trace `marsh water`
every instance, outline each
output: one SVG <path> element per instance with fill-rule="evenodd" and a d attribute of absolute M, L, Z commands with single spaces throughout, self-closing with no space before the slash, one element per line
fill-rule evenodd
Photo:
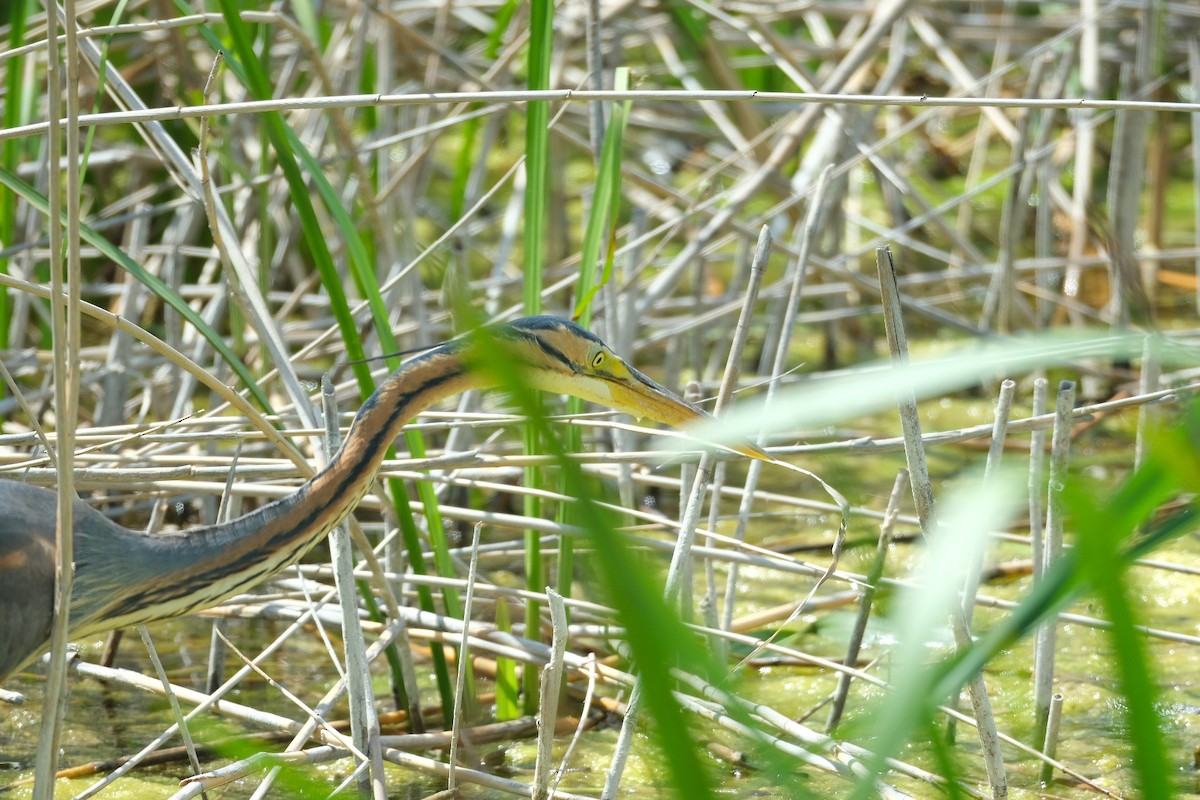
<path fill-rule="evenodd" d="M 1065 697 L 1057 757 L 1079 773 L 1125 797 L 1132 797 L 1128 744 L 1122 725 L 1122 700 L 1105 632 L 1084 623 L 1068 622 L 1059 625 L 1055 689 Z M 73 674 L 59 766 L 65 768 L 135 753 L 173 721 L 165 699 L 155 695 Z M 1193 779 L 1193 754 L 1200 741 L 1200 650 L 1193 644 L 1150 635 L 1146 641 L 1159 682 L 1160 716 L 1183 793 L 1200 792 L 1200 778 Z M 1147 565 L 1132 570 L 1144 625 L 1188 637 L 1200 637 L 1200 541 L 1187 535 L 1153 557 L 1181 568 L 1180 572 Z M 743 673 L 737 691 L 823 731 L 827 711 L 823 706 L 838 680 L 834 673 L 802 664 L 766 661 Z M 27 704 L 0 710 L 0 787 L 31 779 L 43 698 L 40 669 L 11 680 L 7 688 L 27 694 Z M 991 662 L 985 676 L 1000 730 L 1027 743 L 1033 729 L 1032 654 L 1028 639 Z M 801 463 L 846 493 L 853 505 L 882 511 L 903 455 L 899 452 L 868 455 L 842 454 L 805 459 Z M 805 560 L 824 564 L 837 522 L 831 516 L 790 508 L 777 508 L 757 519 L 749 537 L 760 546 L 803 548 Z M 155 624 L 150 631 L 173 683 L 203 689 L 212 622 L 190 618 Z M 330 685 L 328 658 L 317 636 L 294 637 L 269 664 L 272 677 L 312 705 Z M 841 659 L 855 608 L 848 606 L 804 615 L 791 626 L 784 641 L 793 648 L 832 659 Z M 598 796 L 617 735 L 615 724 L 585 732 L 560 788 Z M 739 615 L 798 599 L 810 584 L 778 572 L 744 566 L 739 577 Z M 1129 442 L 1127 421 L 1118 420 L 1082 436 L 1075 445 L 1075 466 L 1112 479 Z M 1097 793 L 1061 773 L 1045 788 L 1038 785 L 1039 761 L 1005 748 L 1013 798 L 1091 798 Z M 1010 576 L 985 583 L 980 594 L 1002 600 L 1021 600 L 1032 580 L 1020 565 L 1029 558 L 1029 546 L 1016 539 L 1029 531 L 1016 528 L 1012 539 L 996 540 L 989 553 L 988 564 L 1017 565 Z M 117 798 L 168 798 L 191 771 L 185 761 L 136 770 L 102 795 Z M 521 778 L 534 768 L 535 742 L 521 739 L 468 752 L 467 763 Z M 879 594 L 860 661 L 881 677 L 889 676 L 890 591 Z M 852 521 L 841 569 L 864 574 L 875 549 L 879 521 L 858 515 Z M 713 757 L 710 768 L 727 791 L 775 796 L 776 783 L 761 778 L 753 765 L 733 764 Z M 624 781 L 630 796 L 655 796 L 661 777 L 649 739 L 641 737 Z M 925 423 L 931 429 L 987 420 L 992 403 L 981 401 L 926 404 Z M 229 638 L 250 654 L 272 641 L 287 625 L 281 621 L 233 619 L 226 622 Z M 296 717 L 301 713 L 266 681 L 251 678 L 228 697 L 235 702 Z M 965 464 L 979 461 L 980 447 L 950 445 L 930 450 L 936 490 L 949 485 Z M 899 526 L 884 575 L 909 575 L 923 551 L 911 527 Z M 423 797 L 443 787 L 435 779 L 389 765 L 391 797 Z M 983 786 L 983 772 L 973 729 L 958 727 L 958 767 L 967 783 Z M 842 730 L 853 732 L 873 711 L 879 690 L 855 683 Z M 208 715 L 193 727 L 193 738 L 207 742 L 256 731 L 235 721 Z M 348 761 L 302 768 L 303 782 L 324 794 L 346 779 Z M 128 634 L 115 665 L 154 674 L 136 635 Z M 813 770 L 805 779 L 816 795 L 840 796 L 847 784 Z M 697 726 L 696 734 L 741 751 L 743 744 L 730 734 Z M 89 777 L 60 782 L 58 797 L 75 796 L 98 779 Z M 903 760 L 937 770 L 919 741 L 901 755 Z M 257 780 L 223 786 L 214 797 L 249 797 Z M 936 789 L 901 778 L 892 783 L 916 797 L 937 796 Z M 1006 611 L 980 605 L 975 626 L 983 630 Z M 86 660 L 98 660 L 104 636 L 78 643 Z M 793 491 L 788 477 L 768 474 L 766 490 Z M 1026 459 L 1028 437 L 1013 437 L 1011 459 Z M 1070 611 L 1095 617 L 1097 610 L 1084 601 Z M 476 787 L 466 787 L 467 797 L 502 796 Z M 437 696 L 432 677 L 422 677 L 430 702 Z M 387 681 L 376 674 L 378 697 L 387 697 Z M 29 797 L 28 786 L 12 789 L 6 796 Z M 823 591 L 830 594 L 846 588 L 831 583 Z M 513 565 L 492 563 L 496 575 Z"/>

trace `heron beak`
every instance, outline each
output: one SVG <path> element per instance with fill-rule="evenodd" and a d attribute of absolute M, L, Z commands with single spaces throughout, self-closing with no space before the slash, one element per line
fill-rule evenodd
<path fill-rule="evenodd" d="M 611 391 L 613 407 L 639 418 L 647 418 L 681 429 L 697 423 L 716 421 L 713 416 L 697 406 L 681 398 L 632 367 L 625 365 L 629 372 L 629 377 L 612 378 L 608 381 Z M 765 461 L 775 461 L 772 457 L 756 445 L 748 443 L 727 443 L 728 448 L 749 457 Z"/>

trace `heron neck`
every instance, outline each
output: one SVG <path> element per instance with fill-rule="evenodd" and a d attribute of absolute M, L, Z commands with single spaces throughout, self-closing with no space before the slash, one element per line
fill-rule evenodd
<path fill-rule="evenodd" d="M 157 551 L 149 555 L 168 573 L 179 577 L 131 586 L 123 601 L 111 605 L 122 610 L 120 626 L 181 615 L 202 609 L 242 591 L 299 560 L 333 528 L 344 520 L 369 490 L 389 447 L 404 425 L 419 412 L 449 396 L 484 385 L 477 373 L 466 371 L 457 348 L 448 344 L 410 360 L 385 380 L 358 412 L 342 445 L 324 469 L 291 494 L 232 521 L 176 534 L 140 537 L 142 546 Z"/>
<path fill-rule="evenodd" d="M 452 346 L 443 346 L 409 361 L 387 378 L 359 410 L 342 445 L 324 468 L 294 494 L 279 501 L 280 509 L 263 508 L 275 512 L 260 524 L 261 530 L 255 538 L 256 549 L 287 551 L 299 548 L 301 556 L 348 516 L 371 488 L 388 450 L 406 424 L 422 411 L 443 399 L 483 385 L 478 373 L 466 370 L 457 349 Z"/>

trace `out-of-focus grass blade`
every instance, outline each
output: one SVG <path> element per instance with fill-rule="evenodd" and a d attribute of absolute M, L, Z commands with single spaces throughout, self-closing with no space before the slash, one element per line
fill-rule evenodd
<path fill-rule="evenodd" d="M 264 410 L 271 410 L 267 396 L 246 367 L 225 342 L 223 337 L 202 319 L 199 314 L 170 287 L 156 276 L 146 270 L 105 237 L 86 225 L 81 225 L 81 237 L 107 257 L 131 274 L 196 328 L 222 357 L 243 382 L 247 389 Z M 46 197 L 7 170 L 0 168 L 0 183 L 19 195 L 44 214 L 49 214 L 49 204 Z"/>
<path fill-rule="evenodd" d="M 1170 541 L 1200 528 L 1200 502 L 1194 499 L 1168 512 L 1159 513 L 1163 502 L 1177 494 L 1194 495 L 1200 487 L 1200 404 L 1194 402 L 1184 420 L 1185 435 L 1181 436 L 1177 427 L 1153 435 L 1150 456 L 1139 470 L 1126 478 L 1115 494 L 1121 501 L 1122 514 L 1140 521 L 1137 535 L 1120 552 L 1119 557 L 1127 563 L 1146 557 Z M 947 693 L 958 690 L 972 670 L 980 670 L 993 655 L 1031 631 L 1043 620 L 1060 611 L 1087 589 L 1078 563 L 1079 551 L 1069 547 L 1016 608 L 979 639 L 975 647 L 949 665 L 940 680 Z M 1076 499 L 1076 490 L 1068 483 L 1064 497 L 1068 504 L 1089 501 Z M 1113 495 L 1112 489 L 1104 489 L 1103 496 Z"/>
<path fill-rule="evenodd" d="M 509 392 L 529 418 L 529 427 L 537 431 L 545 451 L 554 458 L 563 475 L 567 491 L 580 505 L 579 524 L 585 531 L 592 550 L 589 560 L 609 604 L 615 609 L 644 689 L 644 707 L 653 720 L 652 734 L 663 755 L 663 768 L 677 797 L 702 800 L 713 796 L 707 769 L 674 693 L 676 686 L 670 672 L 676 665 L 707 678 L 718 673 L 698 637 L 692 635 L 663 596 L 660 581 L 656 579 L 617 530 L 618 516 L 597 502 L 600 483 L 584 474 L 579 464 L 570 458 L 546 420 L 536 393 L 521 381 L 521 367 L 498 341 L 487 341 L 487 329 L 475 333 L 483 341 L 477 352 L 487 354 L 471 367 L 488 371 L 499 387 Z"/>
<path fill-rule="evenodd" d="M 1067 549 L 1060 560 L 1045 573 L 1041 582 L 1033 587 L 1023 601 L 996 625 L 981 635 L 974 646 L 938 669 L 938 677 L 930 696 L 934 698 L 947 697 L 960 690 L 970 676 L 984 668 L 990 659 L 1002 650 L 1032 632 L 1041 622 L 1060 612 L 1087 590 L 1078 561 L 1078 553 L 1073 549 Z M 1129 562 L 1148 555 L 1167 542 L 1200 529 L 1200 506 L 1195 504 L 1178 510 L 1151 525 L 1146 535 L 1122 553 L 1122 558 Z"/>
<path fill-rule="evenodd" d="M 701 55 L 704 45 L 704 41 L 709 35 L 706 25 L 696 8 L 683 0 L 670 0 L 666 4 L 666 9 L 673 24 L 680 36 L 675 42 L 682 56 L 689 62 L 694 64 L 696 69 L 700 70 L 707 86 L 716 85 L 709 74 Z"/>
<path fill-rule="evenodd" d="M 966 343 L 952 355 L 915 359 L 903 367 L 886 362 L 864 366 L 852 374 L 813 378 L 779 390 L 769 409 L 749 399 L 738 403 L 720 421 L 695 427 L 692 432 L 699 440 L 730 444 L 752 439 L 762 431 L 772 432 L 821 427 L 883 411 L 894 406 L 896 390 L 910 387 L 918 398 L 939 396 L 995 379 L 997 375 L 1018 375 L 1036 368 L 1058 367 L 1085 358 L 1138 358 L 1143 348 L 1144 334 L 1103 332 L 1073 329 L 1041 332 L 1031 336 L 975 345 Z M 1193 348 L 1163 348 L 1163 364 L 1200 365 L 1200 351 Z M 679 440 L 673 440 L 677 447 L 688 446 Z"/>
<path fill-rule="evenodd" d="M 954 758 L 953 745 L 949 742 L 944 733 L 932 720 L 925 725 L 925 739 L 929 746 L 938 768 L 937 773 L 944 781 L 939 787 L 944 791 L 946 800 L 964 800 L 967 796 L 960 785 L 961 771 Z"/>
<path fill-rule="evenodd" d="M 1154 677 L 1147 662 L 1143 636 L 1137 629 L 1136 615 L 1126 580 L 1128 564 L 1120 556 L 1121 545 L 1140 521 L 1118 506 L 1118 502 L 1103 503 L 1104 492 L 1094 487 L 1089 491 L 1073 490 L 1066 504 L 1074 518 L 1078 534 L 1075 538 L 1079 566 L 1103 607 L 1118 673 L 1118 683 L 1124 699 L 1128 736 L 1133 752 L 1133 765 L 1141 797 L 1169 800 L 1173 796 L 1163 734 L 1159 724 L 1156 702 L 1157 692 Z"/>
<path fill-rule="evenodd" d="M 938 699 L 930 696 L 938 675 L 929 666 L 929 643 L 941 639 L 951 615 L 959 606 L 961 588 L 970 565 L 977 563 L 991 531 L 1005 529 L 1022 504 L 1025 476 L 1000 470 L 984 482 L 980 473 L 964 475 L 941 503 L 936 516 L 937 524 L 927 539 L 921 567 L 911 583 L 897 598 L 894 615 L 899 643 L 893 652 L 894 678 L 886 696 L 871 722 L 873 758 L 868 762 L 870 777 L 858 782 L 853 797 L 859 800 L 875 795 L 875 777 L 886 772 L 885 759 L 896 754 L 913 733 L 928 724 Z"/>

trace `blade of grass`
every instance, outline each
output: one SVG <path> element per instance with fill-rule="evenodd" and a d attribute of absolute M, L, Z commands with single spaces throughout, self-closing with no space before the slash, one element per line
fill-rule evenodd
<path fill-rule="evenodd" d="M 495 680 L 496 694 L 496 718 L 501 721 L 517 719 L 521 713 L 519 693 L 520 689 L 515 660 L 509 658 L 498 658 Z M 497 630 L 506 633 L 512 633 L 512 628 L 508 600 L 503 597 L 497 597 L 495 614 Z"/>
<path fill-rule="evenodd" d="M 1126 578 L 1129 565 L 1120 558 L 1123 541 L 1134 533 L 1142 518 L 1117 505 L 1122 493 L 1118 493 L 1117 502 L 1096 504 L 1096 500 L 1106 495 L 1098 486 L 1077 492 L 1071 503 L 1077 526 L 1076 548 L 1079 554 L 1078 563 L 1082 573 L 1090 582 L 1111 626 L 1109 632 L 1118 673 L 1118 682 L 1123 699 L 1128 736 L 1133 752 L 1133 765 L 1141 796 L 1170 800 L 1174 795 L 1169 775 L 1172 769 L 1167 761 L 1165 743 L 1156 708 L 1157 693 L 1155 679 L 1148 663 L 1144 638 L 1137 629 L 1136 614 Z"/>
<path fill-rule="evenodd" d="M 319 23 L 319 17 L 312 0 L 294 0 L 290 5 L 291 12 L 295 15 L 298 24 L 308 37 L 315 43 L 319 45 L 325 44 L 322 35 L 322 27 Z"/>
<path fill-rule="evenodd" d="M 545 102 L 529 103 L 526 114 L 526 181 L 524 235 L 524 308 L 527 315 L 541 312 L 542 275 L 544 266 L 545 221 L 548 210 L 549 186 L 549 105 Z M 553 34 L 554 0 L 532 0 L 530 7 L 530 38 L 527 63 L 528 89 L 532 91 L 549 89 Z"/>
<path fill-rule="evenodd" d="M 1135 775 L 1141 787 L 1140 796 L 1170 797 L 1171 786 L 1166 778 L 1165 747 L 1154 704 L 1154 685 L 1122 576 L 1131 564 L 1171 540 L 1200 528 L 1200 504 L 1194 502 L 1163 517 L 1158 511 L 1162 504 L 1184 492 L 1191 492 L 1200 478 L 1200 407 L 1193 406 L 1186 419 L 1187 436 L 1180 436 L 1177 427 L 1156 436 L 1152 454 L 1143 467 L 1123 481 L 1116 491 L 1070 477 L 1062 497 L 1074 521 L 1079 543 L 1066 551 L 1016 609 L 980 638 L 973 647 L 935 670 L 939 673 L 927 696 L 931 705 L 958 692 L 970 676 L 982 669 L 995 655 L 1023 637 L 1030 636 L 1042 622 L 1053 617 L 1081 595 L 1094 592 L 1109 613 L 1116 653 L 1122 693 L 1126 699 L 1129 730 L 1134 750 Z M 1105 561 L 1105 565 L 1085 564 L 1084 559 Z M 1125 606 L 1114 617 L 1111 604 Z M 1083 541 L 1107 537 L 1106 542 Z"/>
<path fill-rule="evenodd" d="M 1072 549 L 1065 552 L 1063 558 L 1046 573 L 1044 581 L 1033 589 L 1012 612 L 979 638 L 977 644 L 943 666 L 930 694 L 931 698 L 947 697 L 960 690 L 973 672 L 983 669 L 991 658 L 1031 632 L 1043 621 L 1061 612 L 1089 588 L 1082 580 L 1076 552 Z M 1192 504 L 1155 523 L 1148 535 L 1123 552 L 1121 557 L 1130 561 L 1146 556 L 1167 542 L 1200 529 L 1200 505 Z"/>
<path fill-rule="evenodd" d="M 618 529 L 619 520 L 614 512 L 598 502 L 598 481 L 585 475 L 579 464 L 572 460 L 547 421 L 536 393 L 522 382 L 520 366 L 495 339 L 488 341 L 486 328 L 480 332 L 481 345 L 478 351 L 487 355 L 471 364 L 472 368 L 488 371 L 500 387 L 512 394 L 563 475 L 568 490 L 581 507 L 580 520 L 593 552 L 589 560 L 623 630 L 644 687 L 644 707 L 653 721 L 652 734 L 662 753 L 664 768 L 677 796 L 701 800 L 714 796 L 707 771 L 675 695 L 676 684 L 670 672 L 677 663 L 702 676 L 715 676 L 717 672 L 699 639 L 691 634 L 659 588 L 660 583 L 639 559 Z"/>
<path fill-rule="evenodd" d="M 857 784 L 854 799 L 872 797 L 875 779 L 885 771 L 885 760 L 897 754 L 914 733 L 931 723 L 933 712 L 944 698 L 931 696 L 938 674 L 928 666 L 928 643 L 937 640 L 954 613 L 961 614 L 959 591 L 964 576 L 985 545 L 989 531 L 1003 529 L 1021 503 L 1024 480 L 1013 473 L 999 473 L 984 485 L 979 475 L 969 475 L 943 499 L 938 516 L 940 523 L 925 533 L 927 547 L 918 576 L 897 600 L 896 611 L 898 645 L 894 654 L 895 678 L 885 698 L 873 717 L 872 727 L 876 734 L 872 744 L 873 756 L 868 762 L 869 775 Z"/>
<path fill-rule="evenodd" d="M 1029 370 L 1074 364 L 1087 357 L 1135 358 L 1141 355 L 1144 336 L 1077 329 L 1048 331 L 1027 337 L 1002 340 L 962 348 L 949 357 L 913 358 L 905 367 L 894 369 L 882 362 L 857 368 L 853 374 L 815 378 L 799 386 L 782 388 L 767 414 L 754 401 L 741 402 L 716 424 L 698 425 L 691 431 L 700 440 L 725 443 L 752 439 L 760 434 L 819 427 L 878 412 L 890 406 L 896 390 L 912 391 L 921 399 L 971 387 L 997 374 L 1016 374 Z M 1164 364 L 1195 364 L 1195 352 L 1180 347 L 1163 353 Z"/>
<path fill-rule="evenodd" d="M 546 221 L 549 202 L 549 105 L 543 101 L 528 104 L 526 115 L 526 178 L 524 232 L 524 274 L 523 289 L 525 314 L 541 313 Z M 530 7 L 530 39 L 527 57 L 527 80 L 529 90 L 549 89 L 553 33 L 554 0 L 532 0 Z M 535 593 L 543 590 L 545 568 L 541 555 L 540 537 L 534 530 L 526 530 L 525 535 L 525 556 L 526 588 Z M 523 673 L 523 712 L 532 715 L 538 711 L 540 672 L 527 667 Z M 526 638 L 540 642 L 540 603 L 530 598 L 525 606 Z M 524 432 L 525 452 L 532 455 L 542 452 L 537 426 L 529 425 Z M 523 514 L 539 519 L 543 513 L 540 498 L 527 494 L 523 501 Z M 536 466 L 525 469 L 526 486 L 541 487 L 541 471 Z M 541 412 L 541 397 L 531 399 L 535 411 Z"/>

